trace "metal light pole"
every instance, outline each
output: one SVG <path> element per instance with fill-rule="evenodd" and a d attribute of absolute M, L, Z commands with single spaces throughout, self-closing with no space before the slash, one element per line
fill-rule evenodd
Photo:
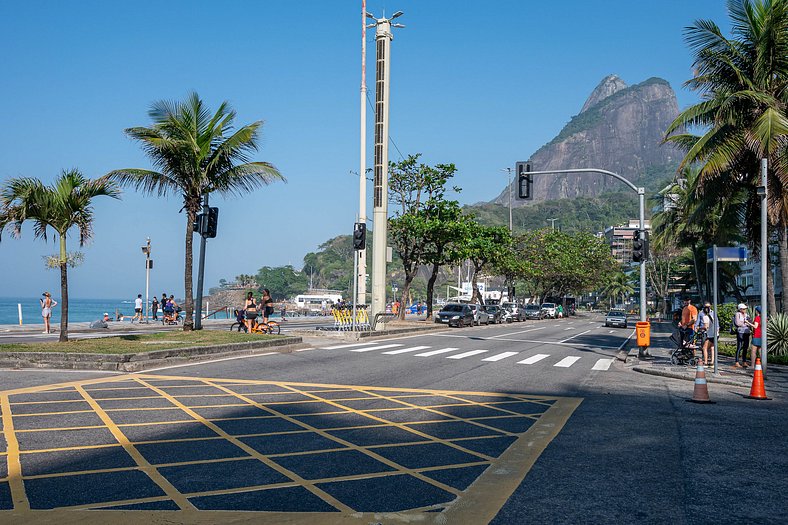
<path fill-rule="evenodd" d="M 198 273 L 197 292 L 194 325 L 194 330 L 200 330 L 202 327 L 202 305 L 203 287 L 206 245 L 206 236 L 204 231 L 200 231 L 200 249 Z M 202 211 L 204 220 L 206 221 L 209 213 L 209 192 L 203 193 L 203 207 Z"/>
<path fill-rule="evenodd" d="M 150 277 L 151 261 L 150 257 L 151 251 L 151 243 L 150 238 L 147 238 L 146 246 L 142 246 L 142 251 L 146 256 L 146 278 L 145 299 L 146 303 L 145 312 L 145 322 L 148 323 L 149 317 L 149 291 Z"/>
<path fill-rule="evenodd" d="M 765 378 L 767 371 L 767 335 L 766 331 L 767 321 L 767 277 L 768 267 L 767 263 L 768 253 L 768 220 L 767 207 L 768 187 L 767 183 L 768 163 L 767 159 L 763 158 L 760 163 L 761 181 L 761 186 L 756 190 L 760 197 L 761 211 L 761 257 L 760 261 L 761 287 L 761 320 L 760 324 L 762 333 L 761 360 L 763 373 Z M 785 289 L 782 294 L 785 296 Z"/>
<path fill-rule="evenodd" d="M 362 9 L 361 20 L 362 30 L 361 38 L 362 42 L 361 55 L 361 76 L 360 99 L 360 158 L 359 181 L 359 221 L 366 224 L 367 220 L 366 206 L 367 202 L 366 187 L 366 99 L 367 95 L 366 76 L 366 19 L 367 15 L 366 8 L 366 0 L 362 0 Z M 358 264 L 355 274 L 356 276 L 355 284 L 357 288 L 355 295 L 355 303 L 366 304 L 366 248 L 355 254 Z"/>
<path fill-rule="evenodd" d="M 513 230 L 512 209 L 512 177 L 511 179 L 512 173 L 512 167 L 507 167 L 500 170 L 508 172 L 509 180 L 509 226 L 510 234 Z"/>
<path fill-rule="evenodd" d="M 372 294 L 371 315 L 385 312 L 386 290 L 387 215 L 388 193 L 389 92 L 390 62 L 390 43 L 393 38 L 392 27 L 404 27 L 399 24 L 392 24 L 391 21 L 404 13 L 398 11 L 390 18 L 375 19 L 376 35 L 376 88 L 375 121 L 374 172 L 373 208 L 374 237 L 373 250 Z M 369 18 L 376 18 L 368 13 Z"/>

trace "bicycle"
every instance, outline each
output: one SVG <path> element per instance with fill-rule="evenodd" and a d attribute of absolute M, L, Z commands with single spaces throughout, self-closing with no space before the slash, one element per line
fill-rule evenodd
<path fill-rule="evenodd" d="M 276 335 L 280 334 L 281 328 L 279 323 L 270 319 L 267 323 L 263 322 L 258 322 L 255 320 L 252 325 L 251 333 L 256 333 L 272 335 Z"/>

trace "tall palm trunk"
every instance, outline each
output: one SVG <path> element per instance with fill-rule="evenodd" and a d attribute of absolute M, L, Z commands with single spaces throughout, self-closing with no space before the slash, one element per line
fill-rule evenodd
<path fill-rule="evenodd" d="M 705 299 L 702 281 L 701 282 L 697 258 L 697 246 L 694 242 L 691 247 L 692 251 L 693 259 L 693 263 L 696 281 L 700 298 L 701 305 Z"/>
<path fill-rule="evenodd" d="M 788 235 L 786 231 L 786 226 L 784 218 L 778 226 L 779 257 L 779 261 L 781 273 L 782 288 L 781 299 L 781 310 L 786 313 L 786 300 L 788 297 Z M 776 309 L 772 312 L 776 313 Z"/>
<path fill-rule="evenodd" d="M 185 304 L 184 331 L 191 331 L 193 328 L 193 224 L 196 217 L 196 213 L 192 207 L 187 205 L 187 221 L 185 245 L 185 270 L 184 274 Z"/>
<path fill-rule="evenodd" d="M 67 252 L 66 247 L 65 232 L 60 234 L 60 258 L 59 262 L 61 282 L 61 316 L 59 342 L 68 342 L 68 290 L 67 267 Z"/>
<path fill-rule="evenodd" d="M 771 258 L 767 258 L 767 300 L 768 310 L 767 315 L 770 316 L 776 313 L 776 304 L 774 282 Z M 767 318 L 767 324 L 768 322 L 768 316 Z"/>

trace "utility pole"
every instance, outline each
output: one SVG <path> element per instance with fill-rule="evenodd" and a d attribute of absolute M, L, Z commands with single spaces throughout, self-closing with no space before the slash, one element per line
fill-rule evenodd
<path fill-rule="evenodd" d="M 405 27 L 399 24 L 390 23 L 404 13 L 398 11 L 389 18 L 376 18 L 367 12 L 366 16 L 376 20 L 370 27 L 376 27 L 376 82 L 375 127 L 373 208 L 374 237 L 375 241 L 373 245 L 372 299 L 371 310 L 372 315 L 385 312 L 387 260 L 387 244 L 388 164 L 389 121 L 390 45 L 393 35 L 391 31 L 393 27 Z M 364 173 L 362 168 L 362 179 Z"/>
<path fill-rule="evenodd" d="M 150 257 L 151 251 L 151 242 L 148 236 L 146 246 L 142 246 L 142 251 L 146 256 L 146 280 L 145 299 L 146 303 L 145 314 L 145 322 L 148 323 L 149 321 L 149 294 L 150 274 L 150 270 L 152 266 Z"/>
<path fill-rule="evenodd" d="M 366 224 L 367 220 L 366 207 L 367 203 L 366 186 L 366 99 L 367 95 L 366 76 L 366 19 L 367 15 L 366 8 L 366 0 L 362 0 L 361 27 L 362 25 L 361 72 L 360 103 L 360 158 L 359 181 L 359 222 Z M 366 248 L 354 254 L 357 261 L 357 268 L 355 280 L 357 288 L 355 303 L 366 304 Z"/>
<path fill-rule="evenodd" d="M 198 330 L 202 329 L 202 303 L 204 276 L 206 241 L 205 225 L 207 223 L 209 212 L 209 192 L 203 193 L 203 209 L 202 207 L 203 221 L 201 222 L 200 241 L 200 248 L 198 272 L 197 293 L 194 321 L 194 329 Z"/>
<path fill-rule="evenodd" d="M 512 167 L 507 167 L 500 170 L 508 172 L 509 179 L 509 203 L 508 201 L 509 209 L 509 228 L 511 234 L 513 230 L 512 211 L 512 177 L 511 179 L 512 171 Z"/>
<path fill-rule="evenodd" d="M 768 187 L 767 183 L 768 167 L 768 160 L 764 157 L 760 162 L 761 184 L 757 189 L 757 193 L 760 197 L 761 211 L 761 228 L 760 235 L 761 239 L 760 262 L 761 288 L 761 320 L 760 324 L 762 333 L 761 358 L 762 369 L 764 377 L 766 377 L 767 371 L 767 335 L 766 331 L 767 321 L 767 277 L 768 267 L 767 263 L 768 253 L 768 218 L 767 207 Z M 782 296 L 785 296 L 785 289 Z"/>

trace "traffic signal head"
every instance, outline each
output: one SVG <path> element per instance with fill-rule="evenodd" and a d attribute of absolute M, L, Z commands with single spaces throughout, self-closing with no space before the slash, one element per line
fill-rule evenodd
<path fill-rule="evenodd" d="M 219 209 L 216 207 L 210 207 L 206 220 L 204 231 L 204 236 L 207 238 L 215 238 L 217 234 L 218 219 L 218 215 Z"/>
<path fill-rule="evenodd" d="M 194 221 L 192 225 L 192 229 L 193 233 L 202 234 L 203 230 L 203 217 L 204 217 L 202 213 L 198 213 L 195 217 Z"/>
<path fill-rule="evenodd" d="M 364 250 L 366 243 L 366 223 L 354 223 L 353 242 L 353 246 L 354 250 Z"/>
<path fill-rule="evenodd" d="M 516 167 L 518 186 L 518 199 L 531 200 L 533 199 L 532 185 L 531 163 L 529 162 L 517 162 Z"/>
<path fill-rule="evenodd" d="M 635 230 L 633 237 L 632 254 L 632 261 L 638 263 L 645 262 L 648 258 L 648 238 L 646 230 Z"/>

